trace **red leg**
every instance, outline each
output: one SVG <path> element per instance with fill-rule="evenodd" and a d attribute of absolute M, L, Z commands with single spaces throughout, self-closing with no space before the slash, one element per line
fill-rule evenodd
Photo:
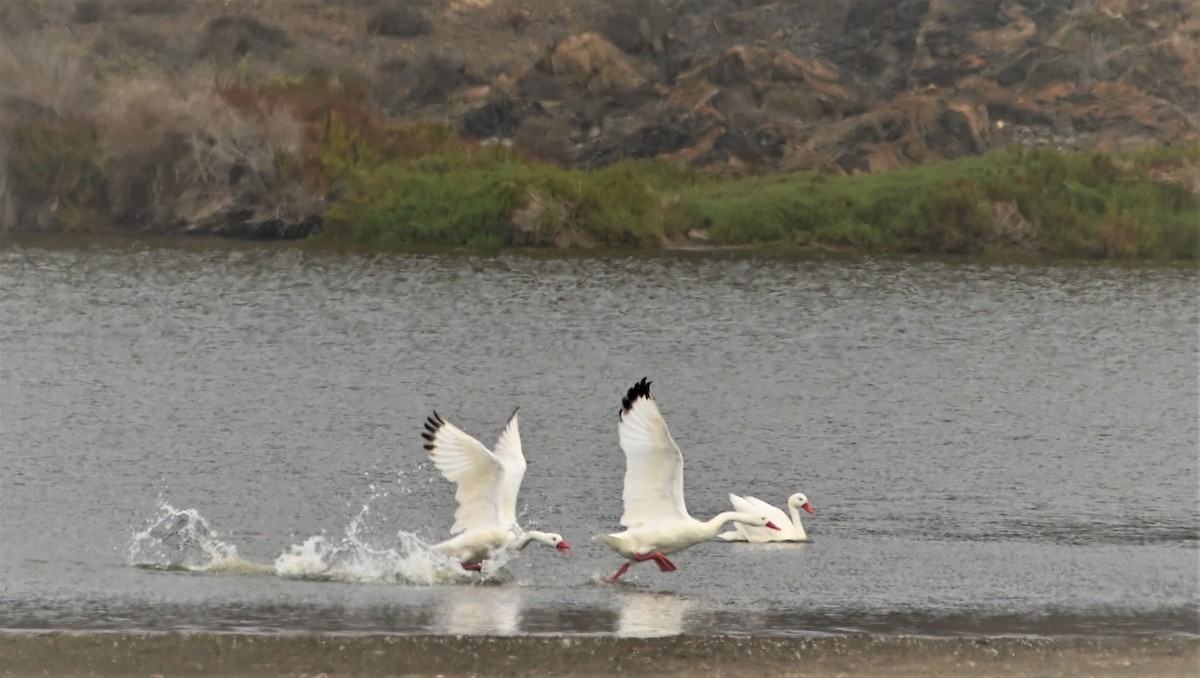
<path fill-rule="evenodd" d="M 462 562 L 461 565 L 465 571 L 482 571 L 483 567 L 482 562 L 478 562 L 472 563 Z"/>
<path fill-rule="evenodd" d="M 677 570 L 677 567 L 666 555 L 659 553 L 656 559 L 661 571 L 668 572 L 673 572 Z"/>
<path fill-rule="evenodd" d="M 671 572 L 677 569 L 674 563 L 667 558 L 666 555 L 657 550 L 648 554 L 636 555 L 633 557 L 639 562 L 643 562 L 647 560 L 654 560 L 662 572 Z"/>
<path fill-rule="evenodd" d="M 619 578 L 622 575 L 628 570 L 630 566 L 630 562 L 624 562 L 614 575 L 610 577 L 605 578 L 604 581 L 608 583 L 615 583 Z"/>

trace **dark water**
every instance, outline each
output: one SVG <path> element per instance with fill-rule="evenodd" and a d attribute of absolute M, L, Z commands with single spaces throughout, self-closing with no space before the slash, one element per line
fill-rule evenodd
<path fill-rule="evenodd" d="M 922 260 L 805 260 L 691 253 L 655 256 L 417 255 L 325 252 L 277 246 L 7 243 L 0 255 L 0 629 L 178 629 L 426 633 L 765 634 L 872 632 L 1019 634 L 1200 633 L 1200 525 L 1198 521 L 1198 277 L 1195 268 L 956 263 Z M 589 536 L 618 528 L 623 458 L 616 441 L 616 411 L 625 388 L 646 375 L 685 456 L 687 506 L 701 518 L 727 509 L 726 493 L 751 494 L 780 505 L 795 491 L 807 492 L 817 513 L 805 519 L 813 544 L 789 546 L 704 543 L 678 555 L 675 574 L 639 564 L 620 587 L 595 582 L 621 561 Z M 419 423 L 433 408 L 489 445 L 518 404 L 529 467 L 520 502 L 525 526 L 561 532 L 575 546 L 569 558 L 532 546 L 480 584 L 424 549 L 450 527 L 454 492 L 423 457 Z"/>

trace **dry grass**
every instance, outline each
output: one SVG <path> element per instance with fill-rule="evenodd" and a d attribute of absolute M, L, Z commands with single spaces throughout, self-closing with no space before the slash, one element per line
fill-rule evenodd
<path fill-rule="evenodd" d="M 141 80 L 128 83 L 113 92 L 106 105 L 101 142 L 110 198 L 115 212 L 123 219 L 135 220 L 155 230 L 201 224 L 233 211 L 244 211 L 269 200 L 280 185 L 280 162 L 299 153 L 301 141 L 300 124 L 286 111 L 243 112 L 222 99 L 211 82 L 191 82 L 188 88 L 158 80 Z"/>
<path fill-rule="evenodd" d="M 32 40 L 0 44 L 0 112 L 16 116 L 49 117 L 62 121 L 73 121 L 87 118 L 95 113 L 97 98 L 96 83 L 82 61 L 53 44 Z"/>

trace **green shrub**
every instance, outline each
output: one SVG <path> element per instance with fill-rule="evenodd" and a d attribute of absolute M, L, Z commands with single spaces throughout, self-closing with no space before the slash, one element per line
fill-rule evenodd
<path fill-rule="evenodd" d="M 520 197 L 519 187 L 499 173 L 480 170 L 446 173 L 423 172 L 394 164 L 355 176 L 347 183 L 345 196 L 334 204 L 326 215 L 322 238 L 394 246 L 409 245 L 462 245 L 495 247 L 505 243 L 506 225 L 513 208 Z"/>
<path fill-rule="evenodd" d="M 105 227 L 108 210 L 106 180 L 99 163 L 100 157 L 98 134 L 95 126 L 89 123 L 74 123 L 26 121 L 16 125 L 7 135 L 13 140 L 7 163 L 13 179 L 12 193 L 21 201 L 33 204 L 57 203 L 56 219 L 65 231 L 85 231 Z"/>
<path fill-rule="evenodd" d="M 465 141 L 439 122 L 403 126 L 385 121 L 367 102 L 368 98 L 326 80 L 308 78 L 284 83 L 259 93 L 229 89 L 228 97 L 264 108 L 264 101 L 291 106 L 304 123 L 309 152 L 293 173 L 308 185 L 331 193 L 334 199 L 319 237 L 399 247 L 410 245 L 460 246 L 550 243 L 558 231 L 573 231 L 598 244 L 617 247 L 656 247 L 702 228 L 712 244 L 852 248 L 870 251 L 979 254 L 1003 247 L 995 218 L 995 203 L 1012 203 L 1030 227 L 1024 242 L 1054 256 L 1195 258 L 1200 237 L 1200 206 L 1191 177 L 1200 163 L 1200 143 L 1153 148 L 1124 155 L 1017 148 L 874 175 L 835 176 L 814 172 L 732 179 L 650 160 L 624 161 L 593 171 L 566 168 L 531 159 L 501 145 L 483 146 Z"/>
<path fill-rule="evenodd" d="M 1200 230 L 1200 199 L 1191 183 L 1200 163 L 1200 143 L 1166 149 L 1156 148 L 1124 156 L 1088 152 L 1065 153 L 1046 148 L 1000 150 L 984 155 L 872 175 L 837 177 L 807 173 L 715 182 L 698 182 L 682 191 L 674 213 L 686 216 L 690 226 L 708 228 L 713 241 L 724 244 L 791 244 L 805 246 L 848 246 L 874 251 L 978 254 L 1000 247 L 993 204 L 1011 201 L 1033 226 L 1034 245 L 1052 255 L 1074 257 L 1103 257 L 1196 258 Z"/>
<path fill-rule="evenodd" d="M 442 151 L 407 160 L 400 160 L 352 173 L 341 187 L 339 199 L 329 208 L 321 238 L 398 246 L 406 244 L 456 246 L 480 244 L 505 245 L 528 239 L 528 234 L 516 234 L 512 227 L 514 210 L 526 208 L 533 194 L 545 203 L 564 207 L 547 212 L 536 228 L 535 239 L 547 240 L 554 230 L 563 228 L 586 234 L 602 245 L 637 247 L 655 246 L 665 239 L 665 209 L 661 195 L 650 187 L 650 182 L 663 180 L 664 173 L 643 163 L 619 163 L 591 173 L 525 161 L 510 150 L 498 145 Z"/>

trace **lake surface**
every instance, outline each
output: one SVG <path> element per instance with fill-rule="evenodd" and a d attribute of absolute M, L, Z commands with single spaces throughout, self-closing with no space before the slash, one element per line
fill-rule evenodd
<path fill-rule="evenodd" d="M 0 630 L 155 630 L 382 633 L 752 634 L 789 635 L 859 632 L 939 634 L 1200 634 L 1200 524 L 1198 520 L 1198 277 L 1196 268 L 797 258 L 704 253 L 590 256 L 355 253 L 270 244 L 116 242 L 7 242 L 0 255 Z M 807 493 L 817 514 L 804 518 L 812 543 L 797 545 L 702 544 L 676 555 L 677 573 L 640 563 L 616 586 L 597 582 L 622 560 L 589 536 L 619 530 L 624 459 L 616 440 L 620 396 L 644 375 L 684 453 L 686 498 L 691 514 L 704 518 L 728 509 L 727 493 L 751 494 L 780 506 L 796 490 Z M 424 458 L 420 423 L 434 409 L 490 446 L 517 405 L 529 466 L 519 504 L 525 527 L 561 532 L 574 547 L 568 557 L 532 546 L 481 579 L 425 548 L 446 536 L 454 510 L 453 489 Z"/>

